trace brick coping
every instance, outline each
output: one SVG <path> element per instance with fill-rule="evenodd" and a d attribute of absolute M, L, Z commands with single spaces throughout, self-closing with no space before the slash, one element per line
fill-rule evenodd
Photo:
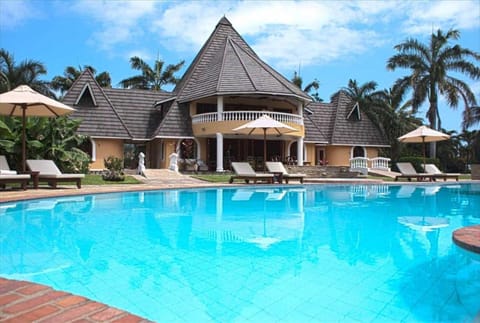
<path fill-rule="evenodd" d="M 83 297 L 60 291 L 55 290 L 47 286 L 29 282 L 0 278 L 0 322 L 38 322 L 44 323 L 69 322 L 99 322 L 132 323 L 144 323 L 153 322 L 143 318 L 98 302 L 93 301 Z"/>
<path fill-rule="evenodd" d="M 455 244 L 462 248 L 463 248 L 477 254 L 480 254 L 480 225 L 476 225 L 474 226 L 470 226 L 461 228 L 454 231 L 452 235 L 452 238 Z"/>

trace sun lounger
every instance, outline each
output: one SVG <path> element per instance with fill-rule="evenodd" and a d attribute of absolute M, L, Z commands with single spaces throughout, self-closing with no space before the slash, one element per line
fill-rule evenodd
<path fill-rule="evenodd" d="M 409 162 L 400 162 L 396 164 L 401 174 L 395 177 L 395 181 L 399 180 L 397 179 L 406 178 L 409 182 L 413 178 L 414 178 L 418 181 L 422 181 L 427 180 L 432 181 L 433 179 L 433 175 L 424 173 L 417 173 L 415 169 L 411 163 Z"/>
<path fill-rule="evenodd" d="M 306 174 L 302 174 L 298 173 L 296 174 L 292 174 L 288 173 L 283 164 L 284 163 L 278 162 L 266 162 L 266 166 L 269 172 L 274 174 L 275 175 L 280 177 L 280 182 L 282 182 L 282 178 L 285 182 L 287 185 L 290 179 L 301 181 L 299 182 L 303 184 L 303 180 L 306 176 Z"/>
<path fill-rule="evenodd" d="M 0 175 L 15 175 L 18 173 L 15 171 L 10 169 L 6 158 L 4 155 L 0 155 Z"/>
<path fill-rule="evenodd" d="M 58 182 L 75 182 L 78 188 L 81 188 L 81 180 L 86 175 L 82 174 L 63 174 L 52 160 L 27 160 L 26 162 L 29 169 L 33 172 L 39 172 L 38 176 L 39 180 L 45 181 L 54 188 L 56 188 Z"/>
<path fill-rule="evenodd" d="M 30 180 L 30 175 L 26 174 L 17 174 L 17 171 L 11 170 L 6 159 L 5 155 L 0 155 L 0 187 L 4 188 L 6 184 L 13 184 L 17 183 L 20 184 L 21 188 L 25 190 L 29 180 Z"/>
<path fill-rule="evenodd" d="M 448 178 L 452 178 L 458 181 L 460 174 L 458 173 L 444 173 L 439 170 L 435 164 L 427 164 L 423 166 L 427 174 L 432 175 L 434 180 L 437 179 L 443 179 L 445 182 Z"/>
<path fill-rule="evenodd" d="M 28 183 L 31 177 L 27 174 L 16 174 L 12 175 L 0 175 L 0 187 L 5 187 L 5 184 L 10 183 L 19 183 L 22 189 L 25 190 Z"/>
<path fill-rule="evenodd" d="M 232 175 L 229 181 L 231 183 L 233 183 L 234 179 L 243 179 L 248 184 L 251 179 L 255 183 L 260 180 L 266 181 L 269 183 L 273 183 L 274 175 L 265 173 L 256 173 L 248 162 L 232 162 L 232 167 L 236 175 Z"/>

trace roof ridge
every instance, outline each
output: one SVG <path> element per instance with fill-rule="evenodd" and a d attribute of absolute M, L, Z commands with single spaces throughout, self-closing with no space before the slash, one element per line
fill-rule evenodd
<path fill-rule="evenodd" d="M 295 86 L 295 85 L 286 79 L 284 76 L 277 72 L 271 67 L 262 60 L 262 59 L 255 55 L 255 56 L 248 52 L 244 50 L 233 40 L 232 39 L 232 43 L 236 46 L 240 48 L 239 49 L 251 58 L 256 62 L 261 65 L 262 68 L 268 73 L 276 80 L 289 89 L 292 93 L 301 97 L 301 95 L 295 91 L 290 87 Z M 300 89 L 299 89 L 302 94 L 304 94 L 304 100 L 307 96 L 308 97 L 310 101 L 308 102 L 312 102 L 313 100 Z M 247 71 L 247 75 L 250 77 L 248 70 Z M 243 61 L 240 59 L 242 63 L 243 65 Z"/>
<path fill-rule="evenodd" d="M 98 83 L 94 78 L 94 80 L 95 82 L 98 87 L 106 100 L 119 120 L 127 132 L 130 137 L 132 138 L 134 137 L 126 124 L 116 109 L 114 104 L 113 104 L 108 96 L 103 89 Z"/>
<path fill-rule="evenodd" d="M 244 61 L 243 61 L 241 57 L 238 53 L 236 46 L 238 46 L 239 47 L 231 37 L 230 36 L 227 38 L 227 42 L 231 44 L 232 48 L 240 62 L 240 63 L 252 85 L 255 90 L 258 90 L 258 86 L 256 85 L 247 68 Z M 243 51 L 241 48 L 239 48 L 239 49 Z M 226 45 L 225 48 L 227 47 Z"/>
<path fill-rule="evenodd" d="M 218 92 L 220 87 L 221 79 L 221 77 L 220 77 L 223 73 L 225 64 L 226 54 L 227 47 L 226 45 L 230 36 L 228 36 L 224 48 L 222 57 L 222 61 L 220 70 L 218 79 L 217 80 L 216 91 Z M 220 22 L 219 23 L 220 25 Z"/>

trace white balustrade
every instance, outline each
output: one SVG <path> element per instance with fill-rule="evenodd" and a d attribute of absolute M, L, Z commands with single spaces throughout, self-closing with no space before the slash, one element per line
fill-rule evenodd
<path fill-rule="evenodd" d="M 370 158 L 371 163 L 371 167 L 372 169 L 376 169 L 390 171 L 389 163 L 391 159 L 390 158 L 380 157 L 376 157 L 371 159 Z"/>
<path fill-rule="evenodd" d="M 227 111 L 222 113 L 223 121 L 252 121 L 259 118 L 263 115 L 267 115 L 273 119 L 283 123 L 291 123 L 301 125 L 303 125 L 303 117 L 293 114 L 277 112 L 261 111 Z M 218 115 L 215 111 L 211 113 L 205 113 L 192 116 L 192 124 L 218 122 Z"/>
<path fill-rule="evenodd" d="M 375 170 L 373 169 L 381 170 L 390 171 L 389 163 L 391 159 L 383 157 L 376 157 L 371 159 L 364 157 L 356 157 L 350 159 L 350 171 L 357 171 L 363 174 L 367 174 L 370 169 Z"/>

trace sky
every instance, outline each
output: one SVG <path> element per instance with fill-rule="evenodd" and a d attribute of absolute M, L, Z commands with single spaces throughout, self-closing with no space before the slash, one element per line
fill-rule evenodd
<path fill-rule="evenodd" d="M 386 69 L 387 60 L 398 52 L 393 47 L 412 37 L 427 44 L 433 31 L 455 29 L 460 30 L 461 38 L 453 43 L 480 53 L 480 0 L 430 1 L 299 1 L 148 1 L 38 0 L 31 1 L 13 0 L 0 0 L 0 46 L 14 56 L 16 63 L 32 59 L 43 63 L 49 73 L 41 79 L 50 81 L 54 76 L 62 75 L 67 66 L 81 67 L 87 65 L 93 66 L 98 72 L 108 71 L 112 78 L 112 85 L 116 88 L 121 80 L 139 74 L 130 67 L 129 59 L 137 55 L 152 66 L 157 58 L 173 65 L 184 59 L 186 64 L 177 77 L 183 74 L 222 17 L 226 16 L 233 26 L 262 59 L 290 80 L 296 71 L 302 77 L 304 85 L 316 79 L 320 82 L 319 96 L 328 103 L 332 94 L 348 84 L 350 78 L 361 84 L 371 81 L 378 82 L 378 90 L 390 88 L 397 79 L 408 74 L 408 70 L 400 69 L 391 72 Z M 456 110 L 449 108 L 444 100 L 440 99 L 439 103 L 442 128 L 460 131 L 463 104 Z M 480 80 L 473 80 L 461 75 L 453 75 L 466 81 L 480 102 Z M 418 117 L 425 118 L 425 107 L 419 112 Z"/>

